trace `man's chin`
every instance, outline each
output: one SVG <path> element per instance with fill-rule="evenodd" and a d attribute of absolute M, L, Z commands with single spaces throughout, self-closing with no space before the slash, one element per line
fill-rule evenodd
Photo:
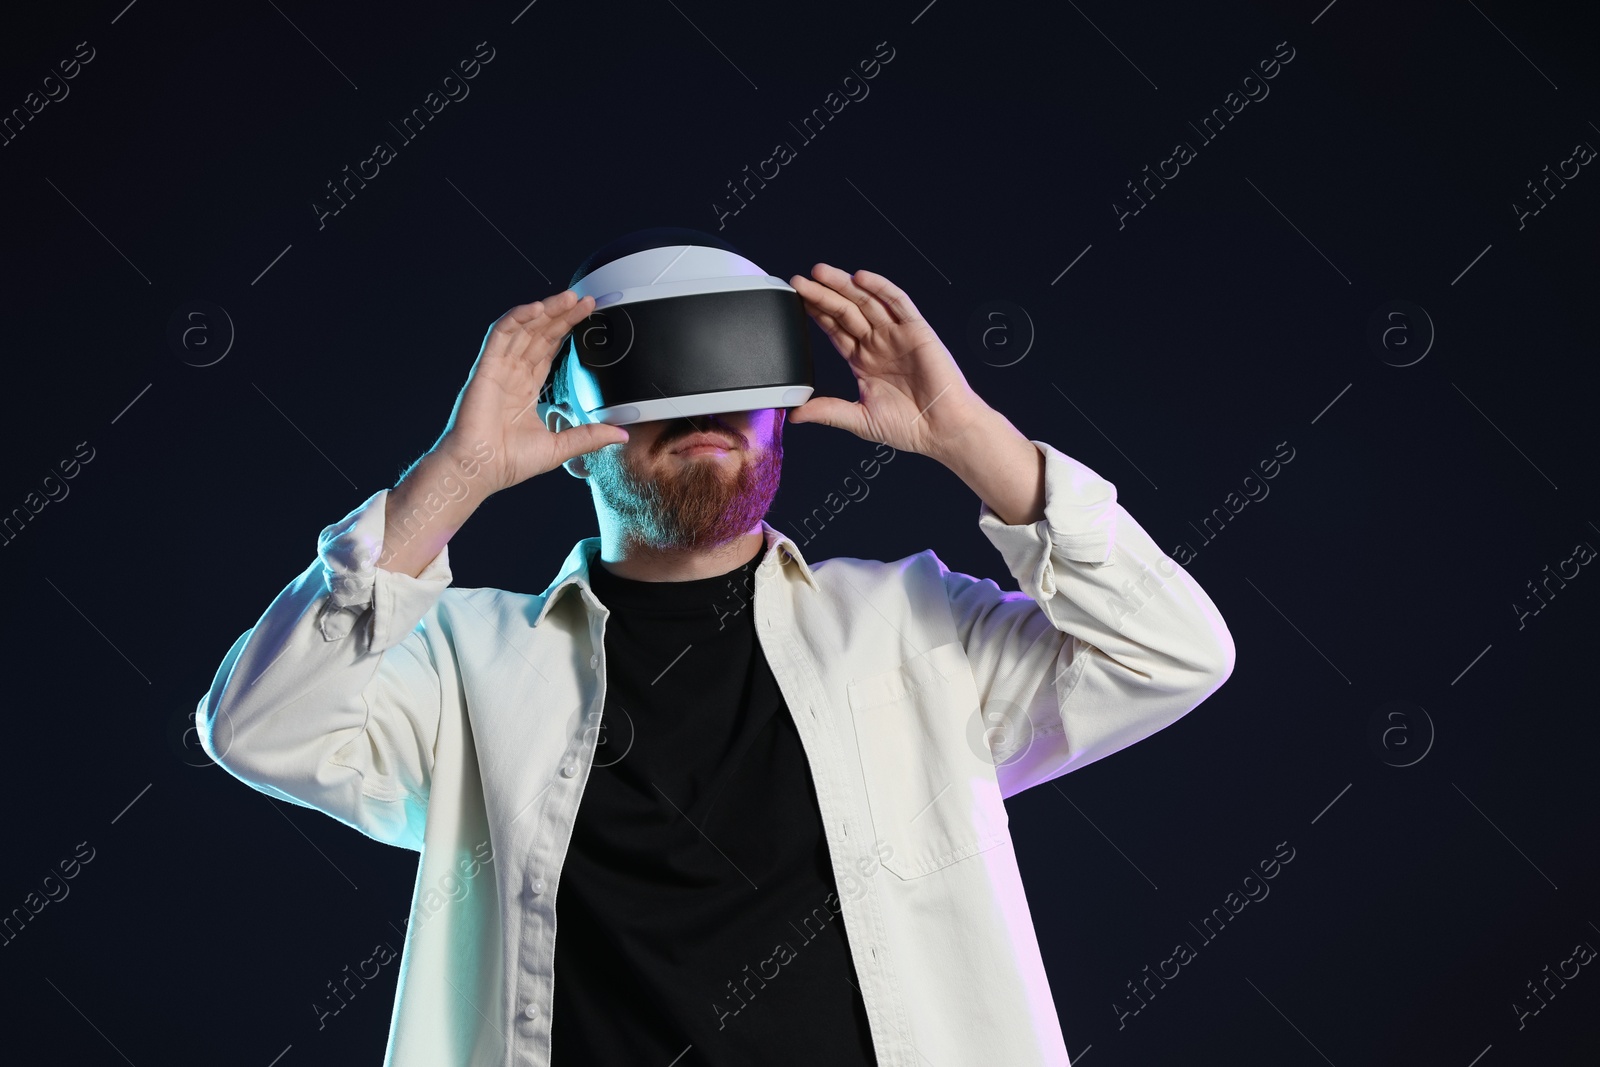
<path fill-rule="evenodd" d="M 703 457 L 693 457 L 677 471 L 664 473 L 658 483 L 662 490 L 659 503 L 672 512 L 671 516 L 658 516 L 656 530 L 670 535 L 666 538 L 681 548 L 710 548 L 733 540 L 749 532 L 766 514 L 776 488 L 775 481 L 762 465 L 748 460 L 736 464 L 706 453 Z"/>
<path fill-rule="evenodd" d="M 773 453 L 716 455 L 710 452 L 690 457 L 671 455 L 658 459 L 647 473 L 622 464 L 609 470 L 603 481 L 615 486 L 628 499 L 622 508 L 614 506 L 632 541 L 656 550 L 702 550 L 730 542 L 754 529 L 765 515 L 776 493 L 782 460 L 781 449 Z"/>

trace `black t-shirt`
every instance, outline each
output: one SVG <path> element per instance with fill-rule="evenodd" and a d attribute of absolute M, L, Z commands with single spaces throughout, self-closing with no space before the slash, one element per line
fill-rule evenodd
<path fill-rule="evenodd" d="M 756 1063 L 861 1067 L 875 1063 L 809 766 L 798 733 L 755 636 L 753 592 L 757 558 L 721 576 L 680 582 L 646 582 L 610 574 L 595 556 L 590 569 L 591 589 L 610 611 L 604 638 L 607 689 L 600 738 L 557 889 L 552 1067 L 649 1064 L 679 1067 L 726 1067 Z"/>

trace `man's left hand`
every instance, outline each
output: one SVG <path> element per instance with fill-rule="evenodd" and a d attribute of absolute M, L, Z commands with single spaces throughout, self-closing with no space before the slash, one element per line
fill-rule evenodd
<path fill-rule="evenodd" d="M 845 429 L 864 439 L 936 458 L 944 456 L 992 410 L 970 387 L 952 355 L 902 290 L 881 275 L 863 269 L 851 274 L 824 262 L 812 267 L 813 280 L 795 274 L 790 280 L 811 315 L 849 364 L 861 397 L 856 403 L 835 397 L 815 396 L 788 413 L 789 423 L 814 422 Z"/>

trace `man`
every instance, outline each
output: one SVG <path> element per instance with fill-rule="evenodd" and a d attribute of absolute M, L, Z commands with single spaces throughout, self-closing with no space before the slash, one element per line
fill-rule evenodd
<path fill-rule="evenodd" d="M 1059 1065 L 1068 1062 L 1010 840 L 1003 799 L 1110 754 L 1172 723 L 1215 691 L 1233 671 L 1234 644 L 1213 602 L 1119 505 L 1112 485 L 1044 442 L 1030 440 L 978 396 L 906 294 L 880 275 L 820 264 L 788 281 L 853 372 L 860 399 L 815 397 L 798 406 L 611 425 L 586 421 L 559 346 L 595 307 L 572 290 L 512 309 L 491 327 L 441 439 L 398 481 L 322 532 L 317 559 L 231 648 L 197 716 L 207 754 L 266 794 L 319 809 L 375 838 L 422 852 L 386 1061 L 390 1066 L 600 1064 Z M 784 422 L 817 422 L 944 463 L 980 498 L 979 522 L 1023 591 L 949 571 L 929 549 L 890 563 L 840 557 L 812 564 L 764 518 L 779 482 Z M 559 466 L 590 484 L 601 534 L 578 542 L 543 595 L 451 587 L 447 543 L 485 498 Z M 555 401 L 544 422 L 530 415 L 550 377 Z M 685 231 L 646 231 L 646 240 L 683 240 Z"/>

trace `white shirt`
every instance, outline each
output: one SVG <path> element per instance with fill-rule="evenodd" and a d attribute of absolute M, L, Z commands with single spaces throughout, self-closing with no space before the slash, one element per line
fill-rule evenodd
<path fill-rule="evenodd" d="M 1117 503 L 1114 485 L 1044 442 L 1034 441 L 1045 457 L 1044 520 L 1007 526 L 985 503 L 979 522 L 1022 591 L 948 570 L 931 549 L 890 562 L 838 557 L 808 565 L 792 540 L 762 521 L 766 542 L 752 599 L 757 638 L 796 725 L 811 770 L 857 976 L 880 1067 L 984 1064 L 1063 1067 L 1068 1061 L 1008 829 L 1004 798 L 1090 764 L 1171 724 L 1219 688 L 1234 668 L 1233 639 L 1210 597 Z M 317 558 L 230 648 L 196 716 L 206 754 L 265 794 L 323 811 L 377 840 L 421 852 L 385 1067 L 544 1067 L 549 1064 L 556 908 L 563 861 L 595 749 L 605 688 L 604 629 L 608 611 L 592 596 L 586 575 L 600 538 L 579 540 L 544 594 L 452 587 L 447 547 L 416 577 L 380 569 L 387 489 L 321 532 Z"/>

